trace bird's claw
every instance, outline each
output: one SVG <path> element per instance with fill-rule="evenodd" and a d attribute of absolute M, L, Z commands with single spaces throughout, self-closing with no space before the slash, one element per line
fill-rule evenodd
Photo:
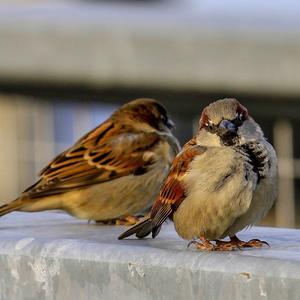
<path fill-rule="evenodd" d="M 236 236 L 232 237 L 230 241 L 214 240 L 215 244 L 209 241 L 202 238 L 200 241 L 194 240 L 190 241 L 187 246 L 188 249 L 190 245 L 195 244 L 197 249 L 201 250 L 210 251 L 227 251 L 242 250 L 245 248 L 260 248 L 264 245 L 270 246 L 266 241 L 262 241 L 258 239 L 253 239 L 247 242 L 242 241 L 240 240 L 239 240 Z"/>
<path fill-rule="evenodd" d="M 240 248 L 260 248 L 264 246 L 262 245 L 267 245 L 269 248 L 270 246 L 268 242 L 257 239 L 252 239 L 246 242 L 241 240 L 235 236 L 234 236 L 230 238 L 231 240 L 230 242 L 237 245 Z"/>
<path fill-rule="evenodd" d="M 238 245 L 229 241 L 227 241 L 215 240 L 216 246 L 216 251 L 233 251 L 238 249 L 241 250 L 243 249 Z"/>
<path fill-rule="evenodd" d="M 240 246 L 240 247 L 253 248 L 260 248 L 264 246 L 262 245 L 267 245 L 269 248 L 270 246 L 268 242 L 257 239 L 253 239 L 247 242 L 242 242 Z"/>
<path fill-rule="evenodd" d="M 188 242 L 190 243 L 187 244 L 187 250 L 192 244 L 196 244 L 198 242 L 196 240 L 192 240 Z"/>
<path fill-rule="evenodd" d="M 216 250 L 216 246 L 212 243 L 208 241 L 201 241 L 193 240 L 188 243 L 187 247 L 188 249 L 190 245 L 194 244 L 198 250 L 210 251 L 214 251 Z"/>

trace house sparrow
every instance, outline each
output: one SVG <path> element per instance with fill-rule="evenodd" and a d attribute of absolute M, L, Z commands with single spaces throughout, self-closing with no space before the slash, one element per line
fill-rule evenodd
<path fill-rule="evenodd" d="M 162 184 L 168 173 L 171 162 L 180 149 L 177 139 L 172 135 L 171 130 L 174 126 L 165 109 L 160 103 L 152 99 L 137 99 L 122 106 L 116 111 L 103 123 L 85 135 L 70 148 L 59 155 L 41 171 L 39 180 L 23 192 L 20 197 L 10 203 L 0 207 L 0 216 L 15 211 L 32 212 L 55 209 L 61 209 L 78 218 L 91 220 L 108 222 L 117 220 L 120 224 L 134 224 L 138 221 L 134 216 L 150 208 L 157 195 Z"/>
<path fill-rule="evenodd" d="M 238 239 L 236 233 L 260 220 L 270 209 L 276 199 L 277 163 L 276 155 L 273 148 L 264 137 L 261 128 L 249 115 L 247 109 L 234 99 L 223 99 L 212 103 L 204 109 L 201 116 L 197 135 L 187 143 L 173 161 L 169 174 L 152 208 L 150 216 L 139 223 L 121 235 L 119 240 L 134 234 L 139 238 L 145 237 L 152 232 L 152 238 L 156 237 L 159 232 L 163 222 L 169 217 L 173 220 L 176 231 L 182 238 L 190 240 L 200 250 L 232 250 L 245 247 L 259 247 L 268 243 L 256 239 L 245 242 Z M 228 236 L 230 241 L 219 240 Z"/>

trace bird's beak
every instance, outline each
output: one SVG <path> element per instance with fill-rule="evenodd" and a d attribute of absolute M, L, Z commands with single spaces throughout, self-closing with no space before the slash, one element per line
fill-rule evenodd
<path fill-rule="evenodd" d="M 166 124 L 169 129 L 174 129 L 175 127 L 175 123 L 170 119 L 168 119 Z"/>
<path fill-rule="evenodd" d="M 219 128 L 222 135 L 228 135 L 237 134 L 237 129 L 238 129 L 236 125 L 230 121 L 228 120 L 222 120 L 220 124 L 219 123 Z"/>

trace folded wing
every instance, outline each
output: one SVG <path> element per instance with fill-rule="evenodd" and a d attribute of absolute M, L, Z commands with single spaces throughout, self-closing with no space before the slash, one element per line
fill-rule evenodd
<path fill-rule="evenodd" d="M 154 162 L 154 157 L 151 152 L 160 141 L 160 136 L 155 133 L 151 133 L 131 131 L 126 128 L 121 124 L 108 120 L 81 138 L 75 145 L 58 156 L 47 166 L 40 172 L 40 179 L 23 193 L 26 197 L 33 198 L 61 193 L 85 186 L 103 182 L 124 176 L 130 174 L 143 174 Z"/>
<path fill-rule="evenodd" d="M 186 191 L 182 180 L 189 170 L 190 164 L 196 156 L 203 154 L 206 150 L 205 147 L 197 145 L 194 140 L 190 140 L 183 148 L 181 152 L 176 156 L 173 162 L 168 176 L 162 189 L 152 208 L 151 213 L 149 218 L 144 220 L 122 234 L 119 239 L 125 238 L 133 234 L 140 238 L 147 236 L 151 231 L 153 238 L 157 236 L 163 223 L 168 217 L 172 217 L 173 212 L 175 211 L 186 197 Z"/>

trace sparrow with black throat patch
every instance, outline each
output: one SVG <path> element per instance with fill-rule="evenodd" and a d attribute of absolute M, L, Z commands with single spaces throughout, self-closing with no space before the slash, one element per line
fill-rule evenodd
<path fill-rule="evenodd" d="M 120 224 L 133 224 L 137 222 L 136 216 L 150 208 L 158 193 L 168 172 L 173 159 L 180 149 L 179 143 L 170 130 L 175 127 L 166 110 L 158 101 L 151 99 L 137 99 L 122 106 L 116 111 L 103 123 L 82 137 L 70 148 L 59 155 L 43 169 L 37 182 L 28 188 L 15 200 L 0 207 L 0 216 L 15 211 L 33 212 L 48 210 L 63 210 L 78 218 Z"/>
<path fill-rule="evenodd" d="M 119 236 L 119 240 L 134 234 L 139 238 L 143 238 L 152 232 L 152 238 L 156 237 L 159 232 L 164 221 L 168 218 L 172 219 L 178 235 L 187 240 L 191 240 L 190 244 L 195 244 L 199 250 L 231 250 L 247 247 L 260 247 L 268 243 L 255 239 L 245 242 L 238 239 L 236 233 L 245 228 L 254 224 L 263 218 L 272 206 L 276 198 L 277 192 L 277 161 L 276 154 L 271 144 L 267 142 L 260 127 L 248 113 L 247 109 L 235 99 L 223 99 L 212 103 L 203 110 L 199 123 L 199 129 L 197 135 L 187 143 L 173 161 L 169 174 L 152 208 L 150 216 Z M 224 237 L 229 237 L 231 241 L 222 241 Z"/>

